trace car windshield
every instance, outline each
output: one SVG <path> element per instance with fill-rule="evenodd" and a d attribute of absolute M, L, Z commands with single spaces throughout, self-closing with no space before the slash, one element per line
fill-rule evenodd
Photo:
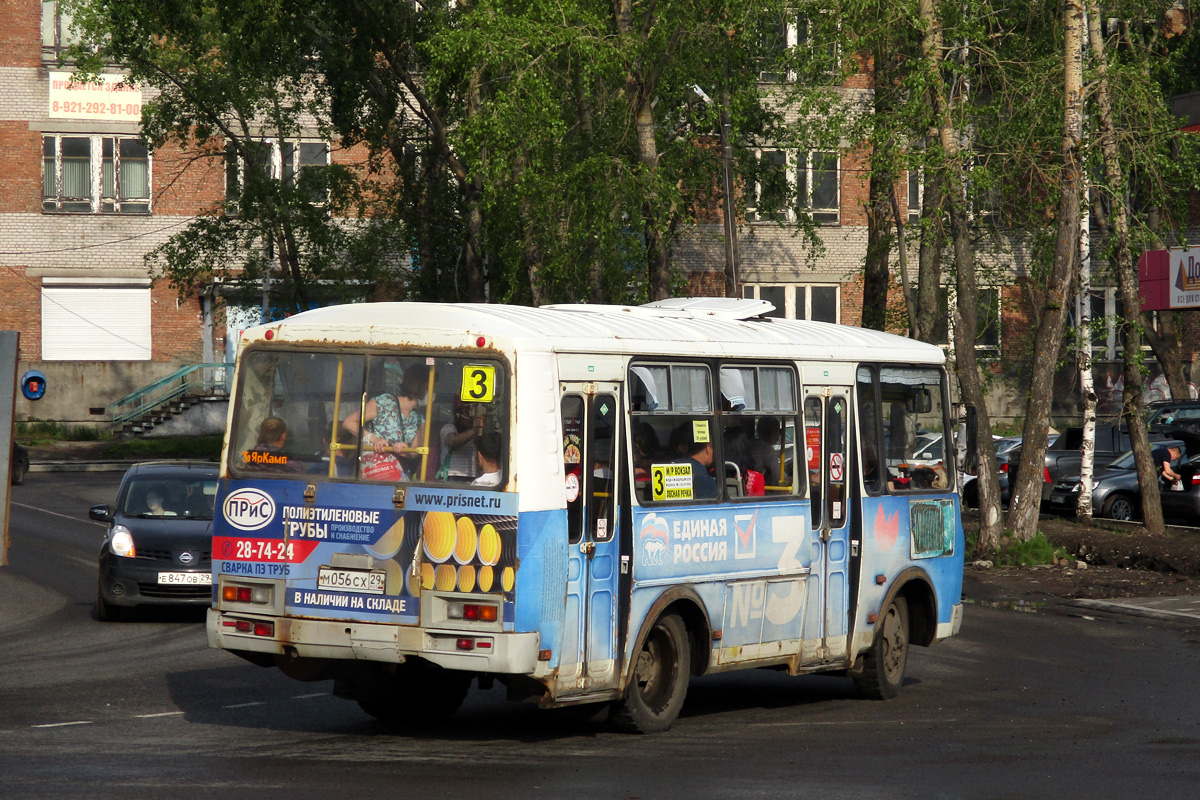
<path fill-rule="evenodd" d="M 148 476 L 134 479 L 127 487 L 120 512 L 126 516 L 145 517 L 184 517 L 194 519 L 212 519 L 217 486 L 216 477 L 160 476 Z"/>

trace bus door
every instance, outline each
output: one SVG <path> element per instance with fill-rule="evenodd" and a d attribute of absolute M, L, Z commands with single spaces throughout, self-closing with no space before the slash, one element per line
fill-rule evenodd
<path fill-rule="evenodd" d="M 813 539 L 813 572 L 820 575 L 818 607 L 822 609 L 819 657 L 825 660 L 835 660 L 846 656 L 848 645 L 849 607 L 850 525 L 848 440 L 850 386 L 808 387 L 804 404 L 805 432 L 805 453 L 808 463 Z M 806 631 L 805 639 L 813 638 L 811 629 Z"/>
<path fill-rule="evenodd" d="M 618 680 L 617 626 L 619 563 L 619 544 L 616 527 L 619 519 L 617 506 L 620 471 L 623 467 L 620 445 L 620 383 L 610 382 L 564 382 L 561 386 L 562 443 L 568 528 L 566 604 L 556 693 L 559 697 L 616 688 Z"/>

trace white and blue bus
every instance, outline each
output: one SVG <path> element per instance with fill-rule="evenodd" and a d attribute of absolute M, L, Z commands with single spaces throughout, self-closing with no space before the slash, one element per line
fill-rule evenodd
<path fill-rule="evenodd" d="M 455 712 L 474 680 L 547 707 L 607 702 L 618 725 L 642 732 L 667 729 L 679 713 L 691 676 L 754 667 L 849 675 L 867 697 L 891 698 L 902 685 L 909 645 L 929 646 L 959 631 L 964 544 L 953 463 L 919 452 L 924 441 L 952 430 L 944 353 L 937 347 L 865 329 L 768 317 L 771 305 L 757 300 L 681 299 L 637 307 L 383 303 L 322 308 L 245 332 L 237 361 L 213 539 L 214 603 L 206 623 L 210 644 L 303 680 L 334 680 L 334 691 L 381 719 L 413 725 Z"/>

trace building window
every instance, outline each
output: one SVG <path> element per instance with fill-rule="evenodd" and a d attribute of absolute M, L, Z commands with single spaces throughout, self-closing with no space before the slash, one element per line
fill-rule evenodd
<path fill-rule="evenodd" d="M 151 356 L 150 287 L 135 285 L 89 284 L 67 279 L 51 284 L 47 278 L 42 288 L 41 304 L 42 360 L 116 361 L 149 360 Z"/>
<path fill-rule="evenodd" d="M 55 0 L 42 0 L 41 29 L 42 57 L 44 61 L 58 61 L 66 49 L 73 45 L 80 43 L 81 39 L 78 32 L 73 28 L 71 13 Z"/>
<path fill-rule="evenodd" d="M 328 166 L 330 159 L 330 147 L 326 142 L 265 140 L 245 143 L 240 152 L 232 143 L 226 144 L 226 196 L 232 210 L 236 211 L 236 205 L 244 189 L 246 176 L 252 169 L 265 179 L 279 179 L 287 186 L 299 189 L 310 203 L 324 203 L 327 199 L 327 191 L 318 168 Z"/>
<path fill-rule="evenodd" d="M 65 212 L 150 213 L 151 165 L 149 151 L 137 137 L 88 135 L 48 134 L 43 137 L 43 211 Z"/>
<path fill-rule="evenodd" d="M 977 352 L 998 353 L 1000 346 L 1000 289 L 996 287 L 980 287 L 977 292 L 977 331 L 975 346 Z M 953 333 L 951 295 L 948 287 L 941 287 L 939 291 L 940 310 L 938 327 L 936 331 L 936 342 L 947 347 L 951 344 Z"/>
<path fill-rule="evenodd" d="M 909 224 L 916 224 L 920 222 L 923 199 L 923 177 L 920 170 L 914 168 L 909 170 L 907 174 L 907 215 Z"/>
<path fill-rule="evenodd" d="M 773 150 L 761 150 L 754 155 L 754 174 L 750 182 L 754 188 L 754 204 L 747 207 L 747 218 L 752 221 L 794 222 L 799 214 L 807 214 L 816 222 L 822 224 L 838 224 L 840 211 L 839 158 L 838 153 L 813 151 L 802 154 L 795 151 Z"/>
<path fill-rule="evenodd" d="M 819 11 L 814 17 L 789 11 L 771 12 L 759 19 L 759 40 L 761 56 L 758 60 L 760 81 L 766 83 L 794 82 L 800 80 L 822 82 L 829 82 L 840 78 L 841 68 L 840 48 L 837 41 L 840 24 L 834 15 Z"/>
<path fill-rule="evenodd" d="M 743 284 L 743 294 L 745 298 L 765 300 L 775 305 L 775 310 L 766 316 L 793 319 L 802 319 L 825 322 L 836 323 L 840 322 L 840 286 L 836 284 L 808 284 L 774 285 Z"/>

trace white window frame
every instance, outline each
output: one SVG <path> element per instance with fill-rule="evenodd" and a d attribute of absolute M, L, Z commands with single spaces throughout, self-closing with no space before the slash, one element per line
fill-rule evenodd
<path fill-rule="evenodd" d="M 69 278 L 57 279 L 43 278 L 41 290 L 41 358 L 45 361 L 148 361 L 152 358 L 151 292 L 149 280 L 105 281 Z M 71 328 L 70 338 L 63 339 L 63 327 Z"/>
<path fill-rule="evenodd" d="M 43 0 L 41 6 L 41 33 L 42 61 L 48 63 L 56 63 L 67 48 L 80 43 L 82 39 L 77 31 L 72 30 L 72 16 L 61 9 L 61 3 L 56 0 Z"/>
<path fill-rule="evenodd" d="M 1003 343 L 1003 285 L 984 285 L 977 287 L 977 294 L 982 297 L 986 292 L 995 292 L 997 308 L 997 314 L 995 323 L 996 333 L 996 344 L 982 343 L 977 338 L 973 347 L 977 353 L 1000 355 Z M 942 285 L 941 289 L 946 293 L 947 314 L 946 335 L 946 342 L 939 345 L 948 349 L 953 349 L 955 327 L 954 323 L 957 298 L 950 285 Z"/>
<path fill-rule="evenodd" d="M 924 179 L 923 170 L 916 168 L 910 168 L 907 172 L 906 202 L 908 225 L 920 223 L 924 200 Z"/>
<path fill-rule="evenodd" d="M 321 144 L 325 149 L 325 160 L 323 166 L 330 166 L 332 156 L 332 148 L 329 142 L 321 139 L 305 137 L 285 138 L 282 143 L 292 146 L 292 156 L 291 179 L 295 181 L 302 169 L 318 165 L 300 165 L 300 154 L 303 145 Z M 271 180 L 282 180 L 284 176 L 284 160 L 281 140 L 274 138 L 266 138 L 259 140 L 255 140 L 253 144 L 270 147 Z M 242 154 L 238 152 L 236 175 L 238 180 L 237 195 L 231 193 L 229 184 L 231 171 L 227 168 L 225 172 L 225 194 L 228 202 L 235 203 L 241 192 L 241 188 L 245 183 L 245 160 Z M 226 145 L 226 158 L 229 158 L 231 145 Z M 327 202 L 328 197 L 319 204 Z"/>
<path fill-rule="evenodd" d="M 812 320 L 813 288 L 832 288 L 834 292 L 835 323 L 841 324 L 841 284 L 834 282 L 814 282 L 792 283 L 758 282 L 760 283 L 743 283 L 743 297 L 749 299 L 762 299 L 762 288 L 778 288 L 784 292 L 785 303 L 783 309 L 776 309 L 781 317 L 789 319 Z M 800 288 L 805 288 L 805 301 L 803 310 L 797 307 L 796 291 Z"/>
<path fill-rule="evenodd" d="M 42 207 L 43 213 L 69 213 L 139 215 L 147 215 L 153 213 L 153 156 L 148 149 L 146 154 L 147 184 L 146 198 L 121 199 L 120 142 L 129 140 L 141 141 L 137 135 L 125 134 L 44 133 L 42 149 L 43 189 Z M 89 143 L 89 191 L 87 197 L 65 198 L 63 191 L 63 139 L 87 139 Z M 104 163 L 103 148 L 105 140 L 113 142 L 113 197 L 106 197 L 103 192 L 103 169 Z M 45 149 L 47 140 L 54 140 L 54 169 L 55 191 L 53 197 L 45 192 Z M 89 209 L 65 209 L 64 205 L 80 203 L 87 200 Z M 105 204 L 111 204 L 111 208 L 105 208 Z"/>
<path fill-rule="evenodd" d="M 772 210 L 781 221 L 794 222 L 798 219 L 798 207 L 808 213 L 820 226 L 840 226 L 841 172 L 841 153 L 837 151 L 804 150 L 804 198 L 798 197 L 798 180 L 799 174 L 798 153 L 802 151 L 776 148 L 757 148 L 752 151 L 756 161 L 761 163 L 763 155 L 769 153 L 781 153 L 785 156 L 784 171 L 787 188 L 784 207 Z M 818 171 L 814 168 L 817 156 L 834 155 L 834 204 L 830 206 L 814 207 L 813 202 L 814 176 Z M 753 222 L 774 222 L 771 213 L 759 214 L 759 205 L 762 189 L 761 181 L 756 178 L 753 187 L 753 205 L 747 202 L 746 213 L 747 220 Z M 832 215 L 833 219 L 816 219 L 816 215 Z"/>

